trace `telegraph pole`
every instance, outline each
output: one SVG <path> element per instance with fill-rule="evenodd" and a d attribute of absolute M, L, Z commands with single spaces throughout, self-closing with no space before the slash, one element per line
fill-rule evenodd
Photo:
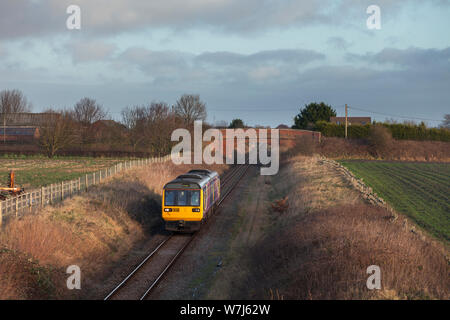
<path fill-rule="evenodd" d="M 6 113 L 3 113 L 3 141 L 5 145 L 6 143 Z"/>
<path fill-rule="evenodd" d="M 345 137 L 347 140 L 348 134 L 348 107 L 346 103 L 345 108 Z"/>

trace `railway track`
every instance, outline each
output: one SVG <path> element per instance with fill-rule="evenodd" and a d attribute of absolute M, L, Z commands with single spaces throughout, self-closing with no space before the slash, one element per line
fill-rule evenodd
<path fill-rule="evenodd" d="M 196 236 L 196 233 L 192 234 L 175 234 L 173 233 L 165 238 L 162 242 L 139 263 L 136 268 L 127 275 L 103 300 L 144 300 L 159 283 Z M 250 165 L 240 165 L 225 174 L 221 179 L 221 198 L 218 203 L 218 207 L 222 204 L 242 178 Z"/>

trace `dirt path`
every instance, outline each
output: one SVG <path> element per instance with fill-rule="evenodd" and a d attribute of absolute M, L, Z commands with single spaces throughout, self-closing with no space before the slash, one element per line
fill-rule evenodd
<path fill-rule="evenodd" d="M 238 234 L 234 241 L 234 245 L 239 247 L 245 245 L 250 246 L 254 244 L 260 235 L 266 221 L 265 216 L 269 206 L 269 201 L 267 200 L 267 196 L 270 191 L 270 185 L 265 183 L 269 178 L 260 175 L 256 175 L 249 184 L 248 187 L 242 195 L 241 207 L 240 208 L 243 214 L 243 222 Z"/>

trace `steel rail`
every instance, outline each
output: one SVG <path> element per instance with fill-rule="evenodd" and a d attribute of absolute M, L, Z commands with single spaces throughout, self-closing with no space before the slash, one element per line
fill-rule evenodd
<path fill-rule="evenodd" d="M 122 280 L 120 284 L 115 287 L 103 300 L 109 300 L 113 296 L 118 293 L 131 278 L 136 275 L 141 268 L 171 239 L 176 235 L 172 234 L 165 239 L 148 255 L 144 259 L 130 274 Z M 224 177 L 224 181 L 223 186 L 228 186 L 228 182 L 233 182 L 234 177 L 238 177 L 232 186 L 228 188 L 224 195 L 222 195 L 217 205 L 218 207 L 226 199 L 231 192 L 237 185 L 247 170 L 249 165 L 243 166 L 238 166 L 231 172 Z M 192 234 L 189 239 L 170 261 L 163 270 L 158 276 L 152 283 L 151 285 L 141 297 L 140 300 L 145 299 L 156 286 L 171 267 L 185 250 L 192 241 L 196 234 Z M 241 173 L 238 175 L 239 171 Z"/>
<path fill-rule="evenodd" d="M 165 268 L 159 275 L 147 290 L 141 298 L 140 300 L 142 300 L 146 298 L 150 293 L 158 284 L 160 281 L 170 268 L 193 240 L 196 234 L 193 234 L 189 240 L 187 242 L 177 253 L 174 257 Z M 248 164 L 241 169 L 239 166 L 236 170 L 236 172 L 242 171 L 242 172 L 238 177 L 238 178 L 232 186 L 221 199 L 218 204 L 218 207 L 223 201 L 231 192 L 237 185 L 247 170 L 249 166 Z"/>
<path fill-rule="evenodd" d="M 139 300 L 144 300 L 155 286 L 158 284 L 161 279 L 175 262 L 177 259 L 184 251 L 192 241 L 194 238 L 194 233 L 189 239 L 170 261 L 164 269 L 153 282 L 151 285 L 142 296 Z"/>
<path fill-rule="evenodd" d="M 236 173 L 240 171 L 239 170 L 243 172 L 239 175 L 238 174 L 238 178 L 235 184 L 226 191 L 224 196 L 222 196 L 218 203 L 218 206 L 222 205 L 221 204 L 231 192 L 235 187 L 237 184 L 241 179 L 247 170 L 249 166 L 250 165 L 246 165 L 241 168 L 238 168 L 238 170 L 236 170 Z M 228 181 L 231 181 L 231 177 L 230 180 Z"/>
<path fill-rule="evenodd" d="M 128 280 L 132 278 L 151 257 L 169 240 L 175 235 L 172 234 L 165 239 L 148 255 L 144 259 L 128 276 L 123 279 L 121 283 L 114 288 L 104 299 L 104 300 L 108 300 L 108 299 L 119 291 Z"/>

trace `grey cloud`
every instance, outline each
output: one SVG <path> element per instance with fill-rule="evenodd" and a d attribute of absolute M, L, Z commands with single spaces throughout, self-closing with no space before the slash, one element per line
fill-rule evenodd
<path fill-rule="evenodd" d="M 341 50 L 346 50 L 353 44 L 340 37 L 331 37 L 327 40 L 327 44 L 333 48 Z"/>
<path fill-rule="evenodd" d="M 34 36 L 45 34 L 60 32 L 64 30 L 65 26 L 65 10 L 58 15 L 50 5 L 50 1 L 10 0 L 2 0 L 0 3 L 0 38 L 9 39 Z"/>
<path fill-rule="evenodd" d="M 4 58 L 8 55 L 8 51 L 0 44 L 0 58 Z"/>
<path fill-rule="evenodd" d="M 346 58 L 350 61 L 365 61 L 370 63 L 387 64 L 392 64 L 405 67 L 420 68 L 435 66 L 439 67 L 443 65 L 449 67 L 450 67 L 450 47 L 443 49 L 426 49 L 411 47 L 406 49 L 386 48 L 379 52 L 375 53 L 367 53 L 363 55 L 353 54 L 348 54 Z"/>
<path fill-rule="evenodd" d="M 426 49 L 416 48 L 412 48 L 404 49 L 405 50 L 390 48 L 385 49 L 378 53 L 372 56 L 373 60 L 379 63 L 392 63 L 401 65 L 414 66 L 421 66 L 433 64 L 445 64 L 450 65 L 450 48 L 442 49 L 443 50 L 435 49 Z"/>
<path fill-rule="evenodd" d="M 40 0 L 36 1 L 28 0 L 2 0 L 0 4 L 0 38 L 16 38 L 68 32 L 65 25 L 67 17 L 66 8 L 70 5 L 79 5 L 81 9 L 82 21 L 82 32 L 86 34 L 105 34 L 136 30 L 151 27 L 156 28 L 160 27 L 184 30 L 194 27 L 212 27 L 222 30 L 232 30 L 237 31 L 263 29 L 270 27 L 288 25 L 292 23 L 307 23 L 320 17 L 319 4 L 304 0 L 286 0 L 282 2 L 267 0 L 167 0 L 163 1 L 119 0 Z"/>
<path fill-rule="evenodd" d="M 421 64 L 424 58 L 435 55 L 433 59 L 436 63 L 445 62 L 450 48 L 440 50 L 433 49 L 425 50 L 404 50 L 392 55 L 387 55 L 385 49 L 372 55 L 374 60 L 406 62 L 408 67 L 400 70 L 396 68 L 388 68 L 381 70 L 374 68 L 371 60 L 361 66 L 339 66 L 325 65 L 299 69 L 295 68 L 296 62 L 287 63 L 284 69 L 271 68 L 272 64 L 265 65 L 266 69 L 253 65 L 245 67 L 246 55 L 222 53 L 203 55 L 197 57 L 207 58 L 216 63 L 220 63 L 222 72 L 217 71 L 218 67 L 202 68 L 203 78 L 195 79 L 182 76 L 173 79 L 171 83 L 156 81 L 152 87 L 163 92 L 172 91 L 174 100 L 179 92 L 193 90 L 201 93 L 211 107 L 219 110 L 216 117 L 227 118 L 226 107 L 237 109 L 243 106 L 255 110 L 238 114 L 247 120 L 275 125 L 291 120 L 292 112 L 277 112 L 277 108 L 297 107 L 311 101 L 325 100 L 334 105 L 350 104 L 356 107 L 367 108 L 376 111 L 407 116 L 411 114 L 428 118 L 440 118 L 450 102 L 450 77 L 449 68 L 435 67 L 423 68 Z M 266 54 L 257 53 L 249 56 L 261 58 L 274 57 Z M 258 112 L 258 107 L 274 109 L 271 113 Z M 425 115 L 423 109 L 424 105 L 429 106 Z M 384 120 L 382 116 L 377 119 Z"/>
<path fill-rule="evenodd" d="M 262 51 L 247 55 L 228 52 L 209 52 L 197 55 L 176 51 L 153 51 L 143 48 L 133 47 L 124 52 L 116 59 L 122 63 L 127 63 L 139 69 L 156 82 L 161 82 L 179 80 L 190 81 L 226 83 L 234 82 L 244 78 L 253 81 L 265 81 L 278 80 L 282 78 L 293 77 L 298 73 L 298 69 L 313 61 L 322 60 L 326 57 L 322 54 L 311 50 L 295 50 L 287 49 Z"/>
<path fill-rule="evenodd" d="M 138 104 L 153 100 L 164 100 L 172 104 L 184 92 L 198 92 L 207 103 L 210 115 L 222 119 L 230 120 L 234 117 L 240 117 L 250 124 L 259 123 L 273 125 L 290 122 L 300 106 L 312 101 L 325 101 L 336 107 L 347 103 L 351 106 L 370 109 L 375 111 L 408 116 L 414 114 L 418 116 L 422 115 L 427 118 L 440 118 L 448 109 L 450 101 L 450 76 L 446 70 L 431 69 L 392 71 L 380 71 L 369 68 L 324 66 L 305 70 L 292 79 L 283 78 L 276 82 L 260 82 L 248 81 L 248 77 L 236 77 L 233 82 L 203 81 L 192 79 L 188 81 L 180 77 L 171 82 L 137 83 L 126 82 L 94 85 L 55 83 L 44 83 L 34 84 L 29 80 L 17 85 L 23 90 L 37 108 L 52 105 L 70 105 L 84 95 L 94 96 L 112 111 L 118 113 L 125 105 Z M 271 112 L 259 112 L 258 108 L 271 108 Z M 0 78 L 0 87 L 5 84 L 5 80 Z M 423 106 L 428 106 L 425 112 Z M 352 115 L 367 115 L 362 113 Z"/>
<path fill-rule="evenodd" d="M 103 83 L 96 85 L 77 83 L 58 82 L 46 72 L 37 69 L 34 75 L 28 73 L 15 76 L 11 70 L 0 70 L 0 87 L 8 87 L 13 76 L 16 87 L 22 89 L 36 107 L 36 111 L 47 106 L 70 105 L 83 96 L 89 95 L 98 99 L 113 113 L 118 114 L 123 107 L 130 104 L 138 104 L 153 100 L 164 100 L 172 104 L 184 92 L 198 92 L 208 104 L 209 114 L 221 119 L 231 120 L 232 117 L 239 117 L 252 124 L 257 123 L 275 125 L 291 121 L 298 107 L 312 101 L 326 101 L 334 106 L 339 106 L 347 103 L 351 106 L 370 109 L 375 111 L 408 116 L 413 114 L 427 118 L 440 118 L 448 109 L 450 101 L 450 74 L 447 68 L 422 68 L 418 66 L 397 70 L 377 70 L 369 65 L 364 67 L 348 66 L 329 66 L 313 67 L 287 75 L 282 72 L 276 81 L 251 81 L 245 72 L 233 74 L 231 78 L 218 77 L 215 68 L 196 70 L 189 67 L 189 60 L 181 53 L 182 61 L 186 61 L 184 69 L 179 69 L 178 75 L 171 73 L 171 82 L 165 78 L 159 78 L 155 81 L 135 83 L 131 81 Z M 166 64 L 177 63 L 180 53 L 158 53 L 136 50 L 127 52 L 128 58 L 141 63 L 148 62 L 148 73 L 166 58 Z M 271 112 L 260 112 L 257 108 L 271 108 Z M 43 74 L 52 81 L 40 81 Z M 196 77 L 191 76 L 194 71 L 198 72 Z M 352 115 L 365 115 L 364 112 Z M 227 108 L 234 109 L 227 112 Z"/>
<path fill-rule="evenodd" d="M 136 47 L 128 49 L 119 56 L 117 60 L 123 63 L 128 63 L 136 67 L 143 72 L 155 79 L 165 79 L 172 82 L 174 78 L 177 78 L 189 72 L 190 68 L 189 61 L 192 55 L 177 51 L 152 51 L 144 48 Z"/>
<path fill-rule="evenodd" d="M 167 28 L 179 30 L 185 30 L 198 27 L 206 28 L 210 27 L 220 31 L 237 33 L 260 32 L 268 29 L 317 24 L 337 24 L 348 23 L 358 17 L 363 21 L 365 17 L 365 9 L 373 1 L 363 0 L 346 0 L 336 5 L 336 1 L 332 0 L 317 1 L 303 0 L 285 0 L 281 1 L 265 0 L 177 0 L 153 1 L 131 0 L 126 1 L 118 0 L 41 0 L 37 1 L 27 0 L 1 0 L 0 5 L 0 38 L 12 38 L 69 32 L 64 25 L 67 18 L 66 9 L 69 5 L 75 4 L 81 6 L 82 20 L 82 34 L 109 34 L 149 28 Z M 393 15 L 401 9 L 405 3 L 417 3 L 425 1 L 413 0 L 380 0 L 376 3 L 381 6 L 383 11 L 383 16 Z M 428 2 L 444 5 L 449 5 L 449 1 L 435 0 L 428 0 Z"/>
<path fill-rule="evenodd" d="M 103 42 L 97 41 L 78 41 L 69 43 L 66 48 L 72 56 L 74 63 L 78 63 L 96 61 L 104 60 L 110 57 L 114 53 L 116 49 L 115 45 Z"/>
<path fill-rule="evenodd" d="M 264 64 L 277 63 L 289 64 L 293 63 L 298 64 L 306 64 L 315 60 L 321 60 L 325 58 L 325 55 L 312 50 L 279 49 L 281 50 L 272 50 L 262 51 L 252 54 L 247 55 L 228 52 L 212 52 L 204 53 L 196 57 L 196 60 L 201 63 L 206 63 L 220 65 Z"/>

